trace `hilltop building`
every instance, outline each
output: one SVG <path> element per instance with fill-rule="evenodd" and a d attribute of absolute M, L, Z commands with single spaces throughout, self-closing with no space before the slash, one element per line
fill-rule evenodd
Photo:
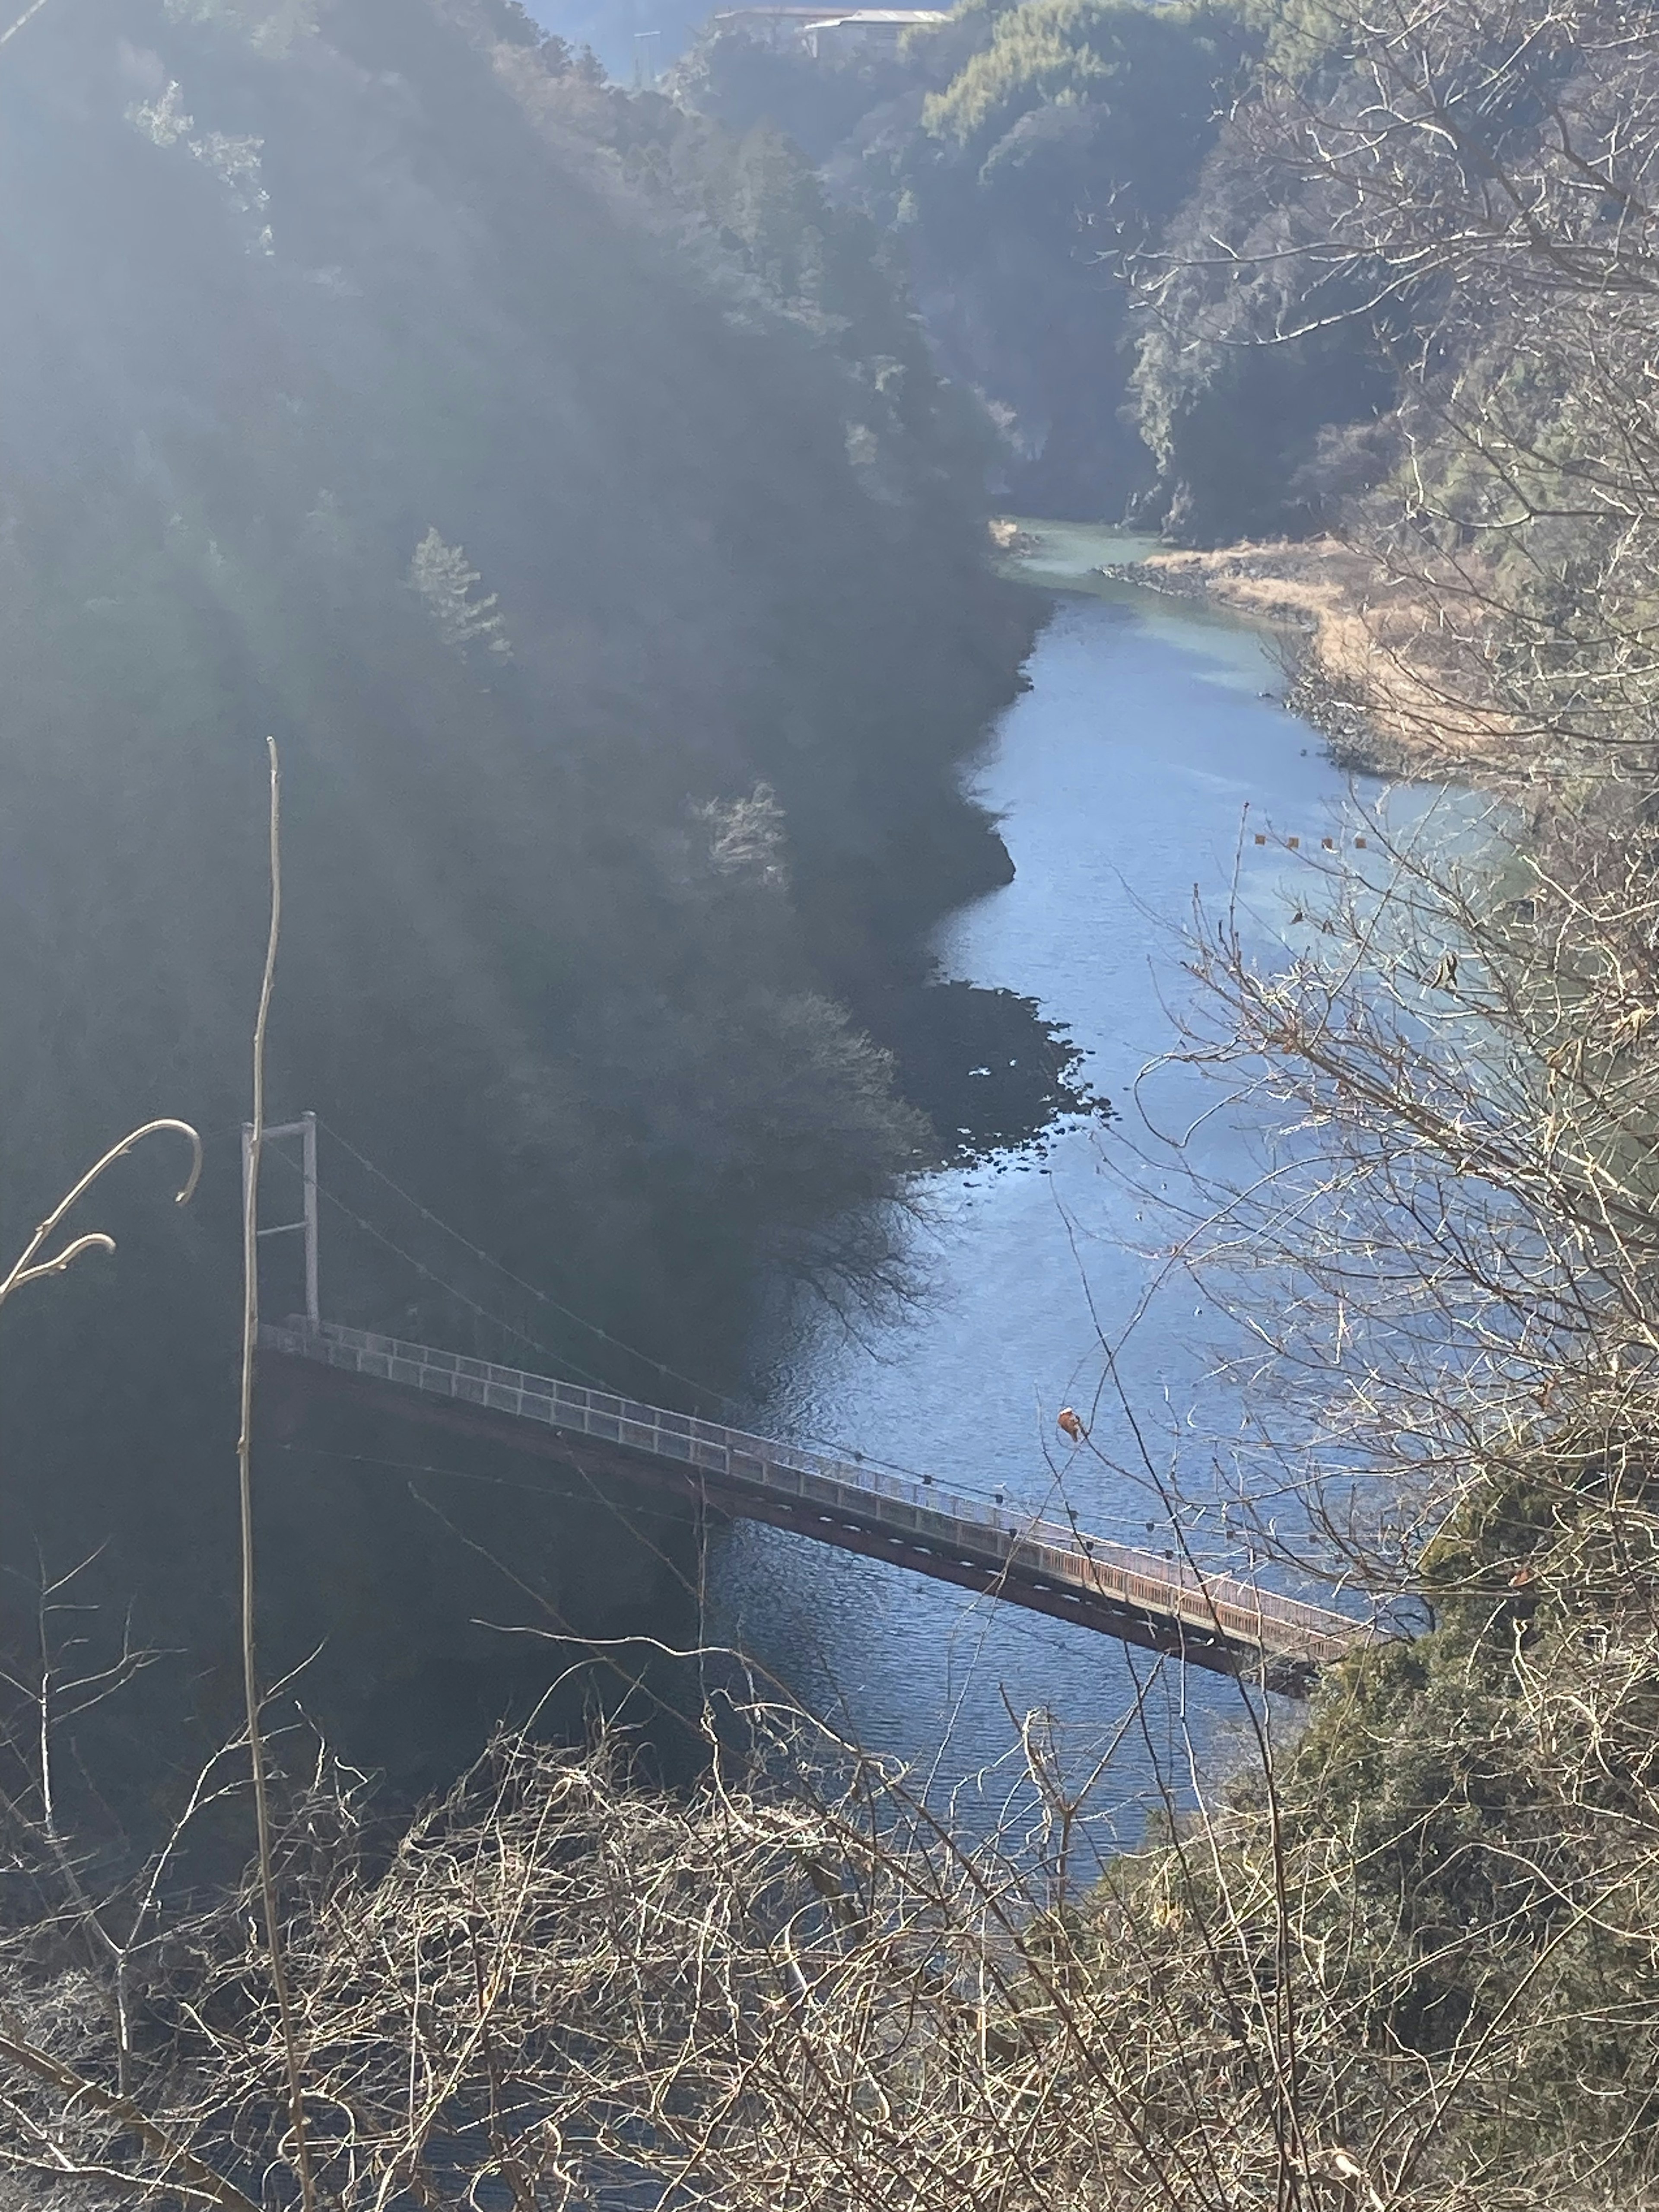
<path fill-rule="evenodd" d="M 802 46 L 815 58 L 896 46 L 905 30 L 937 25 L 946 21 L 946 10 L 929 9 L 862 9 L 840 13 L 826 13 L 823 9 L 797 6 L 753 6 L 718 12 L 711 19 L 718 27 L 738 32 L 759 43 L 776 47 Z"/>

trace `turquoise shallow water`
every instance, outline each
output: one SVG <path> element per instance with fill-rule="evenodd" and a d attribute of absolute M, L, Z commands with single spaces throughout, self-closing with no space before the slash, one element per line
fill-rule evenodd
<path fill-rule="evenodd" d="M 1166 1069 L 1137 1090 L 1141 1071 L 1170 1047 L 1185 992 L 1179 933 L 1194 899 L 1237 894 L 1246 927 L 1268 958 L 1292 908 L 1299 866 L 1281 841 L 1333 834 L 1358 794 L 1310 732 L 1273 702 L 1284 679 L 1267 639 L 1248 627 L 1090 574 L 1099 561 L 1134 558 L 1145 543 L 1074 526 L 1036 525 L 1044 543 L 1020 568 L 1057 593 L 1028 667 L 1030 688 L 1003 716 L 975 782 L 1003 823 L 1015 880 L 949 920 L 935 946 L 944 975 L 1029 994 L 1085 1048 L 1091 1081 L 1124 1110 L 1061 1132 L 1041 1159 L 1012 1157 L 927 1179 L 931 1221 L 911 1237 L 922 1294 L 909 1311 L 849 1328 L 823 1310 L 781 1310 L 755 1352 L 764 1382 L 752 1419 L 764 1431 L 833 1443 L 1051 1511 L 1070 1504 L 1085 1527 L 1162 1548 L 1170 1532 L 1154 1485 L 1064 1449 L 1054 1418 L 1063 1405 L 1093 1408 L 1106 1456 L 1133 1470 L 1138 1449 L 1121 1407 L 1103 1395 L 1103 1337 L 1116 1345 L 1128 1402 L 1158 1470 L 1214 1459 L 1238 1417 L 1216 1367 L 1233 1340 L 1182 1277 L 1158 1286 L 1156 1202 L 1164 1174 L 1134 1101 L 1164 1129 L 1183 1127 L 1217 1101 L 1187 1069 Z M 1096 1635 L 767 1528 L 743 1526 L 723 1539 L 711 1563 L 711 1633 L 748 1648 L 794 1691 L 870 1747 L 904 1759 L 939 1791 L 962 1790 L 970 1825 L 983 1822 L 1010 1782 L 1011 1717 L 1040 1707 L 1054 1714 L 1076 1771 L 1118 1733 L 1153 1662 Z M 1169 1667 L 1118 1746 L 1100 1800 L 1132 1835 L 1165 1766 L 1181 1790 L 1224 1760 L 1242 1719 L 1236 1686 Z M 1225 1111 L 1210 1115 L 1194 1140 L 1207 1169 L 1244 1175 L 1275 1133 Z"/>

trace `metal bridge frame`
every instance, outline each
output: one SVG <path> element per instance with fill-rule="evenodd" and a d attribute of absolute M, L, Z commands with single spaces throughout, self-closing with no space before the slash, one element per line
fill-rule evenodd
<path fill-rule="evenodd" d="M 1334 1662 L 1366 1634 L 1364 1625 L 1225 1574 L 1208 1574 L 1034 1516 L 954 1495 L 934 1484 L 845 1462 L 669 1410 L 420 1345 L 297 1316 L 284 1326 L 260 1328 L 260 1352 L 320 1382 L 325 1377 L 396 1413 L 484 1435 L 576 1469 L 665 1486 L 732 1517 L 765 1520 L 842 1548 L 876 1556 L 1224 1674 L 1254 1677 L 1291 1695 L 1305 1695 L 1322 1665 Z"/>
<path fill-rule="evenodd" d="M 1033 1516 L 951 1493 L 927 1476 L 915 1480 L 601 1391 L 321 1321 L 319 1257 L 318 1115 L 265 1127 L 265 1144 L 301 1143 L 301 1218 L 254 1227 L 255 1237 L 302 1237 L 306 1310 L 281 1327 L 260 1327 L 260 1352 L 311 1382 L 332 1382 L 398 1414 L 465 1430 L 558 1462 L 589 1480 L 595 1473 L 662 1486 L 729 1517 L 767 1521 L 843 1549 L 886 1559 L 1224 1674 L 1252 1677 L 1290 1693 L 1305 1695 L 1316 1674 L 1370 1633 L 1363 1624 L 1224 1573 L 1210 1573 Z M 244 1217 L 253 1170 L 253 1128 L 243 1126 Z"/>
<path fill-rule="evenodd" d="M 302 1210 L 301 1219 L 263 1227 L 255 1224 L 256 1241 L 295 1233 L 304 1238 L 304 1271 L 307 1322 L 313 1329 L 320 1327 L 318 1179 L 318 1116 L 309 1111 L 294 1121 L 265 1127 L 262 1135 L 264 1146 L 297 1137 L 301 1139 Z M 246 1219 L 252 1166 L 253 1125 L 242 1125 L 243 1203 Z"/>

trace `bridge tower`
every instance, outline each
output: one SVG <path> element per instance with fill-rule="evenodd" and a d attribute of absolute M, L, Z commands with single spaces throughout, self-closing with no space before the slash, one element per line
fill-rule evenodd
<path fill-rule="evenodd" d="M 300 1139 L 302 1206 L 301 1218 L 264 1227 L 255 1224 L 256 1239 L 297 1234 L 302 1236 L 307 1322 L 314 1329 L 319 1326 L 319 1237 L 317 1115 L 309 1111 L 297 1120 L 283 1124 L 266 1126 L 264 1135 L 264 1145 Z M 246 1218 L 252 1152 L 252 1124 L 243 1124 L 242 1140 L 244 1218 Z"/>

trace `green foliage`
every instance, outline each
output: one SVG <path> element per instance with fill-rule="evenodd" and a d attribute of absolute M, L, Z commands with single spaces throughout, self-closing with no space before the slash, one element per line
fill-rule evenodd
<path fill-rule="evenodd" d="M 826 63 L 757 47 L 727 33 L 704 41 L 680 76 L 681 96 L 744 130 L 767 119 L 789 131 L 833 176 L 837 189 L 901 240 L 936 350 L 952 375 L 984 393 L 1010 435 L 1000 467 L 1013 499 L 1052 511 L 1097 515 L 1121 511 L 1145 471 L 1146 456 L 1121 418 L 1131 360 L 1123 259 L 1152 237 L 1193 184 L 1252 45 L 1244 17 L 1225 6 L 1142 7 L 1133 0 L 1031 0 L 1022 7 L 960 9 L 945 27 L 914 36 L 898 57 Z"/>
<path fill-rule="evenodd" d="M 1362 1644 L 1324 1675 L 1301 1735 L 1240 1778 L 1223 1808 L 1158 1826 L 1140 1850 L 1113 1866 L 1074 1931 L 1103 2033 L 1116 2049 L 1145 2037 L 1144 2124 L 1174 2133 L 1190 2112 L 1206 2164 L 1235 2156 L 1246 2116 L 1279 2098 L 1334 2189 L 1309 2195 L 1317 2205 L 1645 2204 L 1659 2141 L 1651 2081 L 1659 2051 L 1659 1895 L 1653 1869 L 1659 1566 L 1651 1484 L 1653 1405 L 1612 1373 L 1580 1389 L 1583 1407 L 1495 1430 L 1420 1567 L 1434 1624 L 1411 1641 Z"/>
<path fill-rule="evenodd" d="M 814 163 L 825 162 L 858 129 L 864 118 L 890 100 L 904 95 L 917 79 L 918 61 L 901 54 L 850 52 L 811 58 L 798 49 L 759 41 L 712 20 L 674 70 L 671 86 L 676 100 L 741 134 L 763 120 L 777 128 Z"/>
<path fill-rule="evenodd" d="M 923 109 L 926 137 L 893 168 L 916 209 L 910 249 L 921 269 L 923 296 L 951 301 L 951 320 L 939 332 L 945 348 L 1007 411 L 1025 465 L 1013 479 L 1015 495 L 1059 512 L 1119 513 L 1140 480 L 1146 460 L 1121 418 L 1130 356 L 1125 261 L 1157 233 L 1194 182 L 1249 49 L 1243 20 L 1226 8 L 1144 8 L 1129 0 L 1033 0 L 983 20 L 985 41 Z"/>
<path fill-rule="evenodd" d="M 945 91 L 928 99 L 924 108 L 925 128 L 942 140 L 985 154 L 1023 117 L 1049 105 L 1097 106 L 1105 111 L 1111 127 L 1097 142 L 1105 172 L 1097 183 L 1129 194 L 1139 214 L 1149 217 L 1170 211 L 1193 175 L 1194 150 L 1206 145 L 1244 53 L 1243 26 L 1231 9 L 1180 4 L 1150 9 L 1133 0 L 1027 0 L 994 18 L 988 45 L 973 56 Z"/>
<path fill-rule="evenodd" d="M 1261 41 L 1263 60 L 1269 72 L 1291 82 L 1302 82 L 1339 69 L 1352 45 L 1352 21 L 1328 0 L 1243 0 L 1244 11 Z"/>
<path fill-rule="evenodd" d="M 1158 248 L 1164 269 L 1152 313 L 1143 319 L 1131 384 L 1135 423 L 1156 465 L 1156 481 L 1140 503 L 1138 519 L 1155 523 L 1178 542 L 1212 544 L 1253 536 L 1304 535 L 1327 521 L 1342 496 L 1367 488 L 1389 471 L 1397 441 L 1390 417 L 1398 392 L 1387 341 L 1400 322 L 1400 303 L 1368 312 L 1372 274 L 1365 264 L 1306 250 L 1319 234 L 1320 210 L 1301 207 L 1294 182 L 1273 173 L 1238 128 L 1231 125 L 1209 158 L 1196 189 L 1165 230 Z"/>
<path fill-rule="evenodd" d="M 1640 2083 L 1651 2064 L 1659 1982 L 1650 1854 L 1659 1662 L 1651 1623 L 1659 1581 L 1659 1522 L 1653 1515 L 1650 1429 L 1627 1401 L 1613 1422 L 1557 1423 L 1511 1440 L 1468 1489 L 1420 1564 L 1436 1626 L 1412 1643 L 1357 1652 L 1326 1680 L 1282 1789 L 1291 1846 L 1330 1869 L 1329 1922 L 1347 1923 L 1346 1978 L 1370 2015 L 1362 2032 L 1376 2047 L 1451 2057 L 1519 2015 L 1520 2069 L 1504 2087 L 1515 2124 L 1552 2153 L 1595 2139 L 1583 2091 L 1605 2098 Z M 1646 2156 L 1653 2116 L 1632 2108 L 1624 2159 Z"/>
<path fill-rule="evenodd" d="M 295 40 L 317 32 L 322 0 L 166 0 L 170 21 L 198 25 L 222 24 L 246 36 L 258 52 L 277 55 L 286 52 Z"/>

